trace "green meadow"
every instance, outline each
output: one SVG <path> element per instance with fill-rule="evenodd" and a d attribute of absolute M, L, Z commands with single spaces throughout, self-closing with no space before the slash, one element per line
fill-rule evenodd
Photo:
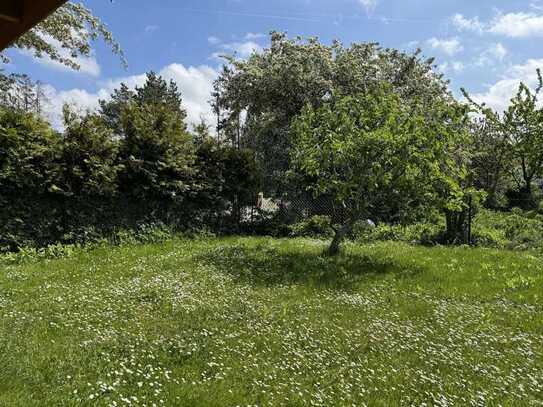
<path fill-rule="evenodd" d="M 543 404 L 543 260 L 527 252 L 466 248 L 423 247 L 391 242 L 364 245 L 348 243 L 340 257 L 321 256 L 327 243 L 309 239 L 230 238 L 220 239 L 173 240 L 159 245 L 134 245 L 78 250 L 60 259 L 4 258 L 0 264 L 0 406 L 7 406 L 380 406 L 410 405 L 463 406 L 535 406 Z"/>

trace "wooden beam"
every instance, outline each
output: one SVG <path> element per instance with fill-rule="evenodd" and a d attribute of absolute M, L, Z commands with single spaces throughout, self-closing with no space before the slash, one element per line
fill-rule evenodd
<path fill-rule="evenodd" d="M 15 0 L 3 0 L 0 4 L 0 19 L 3 20 L 14 23 L 20 23 L 22 19 L 23 12 L 22 7 L 22 2 Z"/>
<path fill-rule="evenodd" d="M 52 13 L 68 0 L 0 0 L 0 51 L 10 46 L 15 40 L 28 31 Z"/>

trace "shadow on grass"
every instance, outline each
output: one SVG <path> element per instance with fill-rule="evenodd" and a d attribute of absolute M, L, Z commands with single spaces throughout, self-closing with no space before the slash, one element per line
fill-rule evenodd
<path fill-rule="evenodd" d="M 375 256 L 361 255 L 353 253 L 345 253 L 335 257 L 323 256 L 321 252 L 304 249 L 291 248 L 287 249 L 260 245 L 256 246 L 237 245 L 233 246 L 220 246 L 206 253 L 198 255 L 196 260 L 213 266 L 219 270 L 231 276 L 237 281 L 256 286 L 288 285 L 301 283 L 311 286 L 321 286 L 332 288 L 347 289 L 362 281 L 378 278 L 388 274 L 393 274 L 398 278 L 409 278 L 423 272 L 423 268 L 417 266 L 402 264 L 390 258 L 382 258 Z"/>

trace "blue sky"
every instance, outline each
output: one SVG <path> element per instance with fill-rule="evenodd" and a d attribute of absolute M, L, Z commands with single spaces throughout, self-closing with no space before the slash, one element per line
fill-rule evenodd
<path fill-rule="evenodd" d="M 533 85 L 536 78 L 535 69 L 543 64 L 543 52 L 540 45 L 543 35 L 543 0 L 477 0 L 182 0 L 145 1 L 141 0 L 87 0 L 83 3 L 105 21 L 124 49 L 129 65 L 126 70 L 102 43 L 97 43 L 91 57 L 81 60 L 82 71 L 72 72 L 46 60 L 38 60 L 16 51 L 9 51 L 13 63 L 7 69 L 28 74 L 46 84 L 51 101 L 50 114 L 54 121 L 64 101 L 78 106 L 82 109 L 95 107 L 99 98 L 105 98 L 122 80 L 132 85 L 141 84 L 145 71 L 154 70 L 177 81 L 183 93 L 190 120 L 194 122 L 200 117 L 212 118 L 207 103 L 212 83 L 221 62 L 215 55 L 226 52 L 236 52 L 242 57 L 267 45 L 270 30 L 286 31 L 290 36 L 317 36 L 326 44 L 337 38 L 345 44 L 364 41 L 376 41 L 385 46 L 408 50 L 420 47 L 426 56 L 435 56 L 437 65 L 451 81 L 451 88 L 458 96 L 460 87 L 465 87 L 479 99 L 486 101 L 497 109 L 502 109 L 521 79 Z"/>

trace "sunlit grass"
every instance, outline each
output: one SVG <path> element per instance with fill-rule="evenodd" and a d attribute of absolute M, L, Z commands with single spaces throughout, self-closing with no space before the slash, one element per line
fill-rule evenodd
<path fill-rule="evenodd" d="M 527 253 L 465 248 L 427 248 L 389 243 L 361 246 L 349 245 L 339 258 L 321 257 L 325 244 L 318 241 L 237 238 L 220 240 L 176 241 L 161 245 L 131 246 L 78 252 L 66 259 L 0 266 L 0 406 L 68 406 L 72 405 L 131 406 L 342 405 L 392 406 L 399 405 L 455 405 L 527 406 L 543 404 L 543 261 Z"/>

